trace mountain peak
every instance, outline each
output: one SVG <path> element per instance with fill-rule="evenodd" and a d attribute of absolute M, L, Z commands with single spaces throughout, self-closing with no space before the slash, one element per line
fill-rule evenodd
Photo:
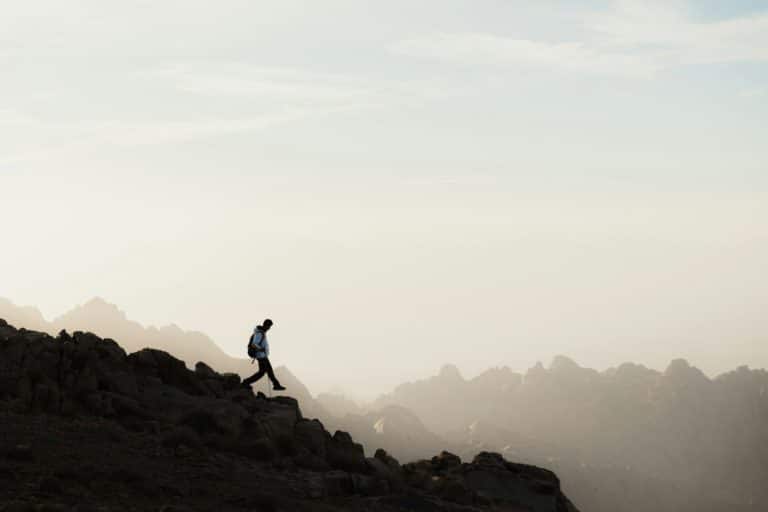
<path fill-rule="evenodd" d="M 457 366 L 450 364 L 446 364 L 441 367 L 439 374 L 440 378 L 456 380 L 464 380 Z"/>
<path fill-rule="evenodd" d="M 72 330 L 88 326 L 99 331 L 99 334 L 106 335 L 111 335 L 110 331 L 117 325 L 124 325 L 128 320 L 124 312 L 115 305 L 99 297 L 95 297 L 87 302 L 73 308 L 62 315 L 52 322 L 58 329 L 61 328 Z"/>
<path fill-rule="evenodd" d="M 553 371 L 570 370 L 579 369 L 581 368 L 576 362 L 569 358 L 565 356 L 561 355 L 556 355 L 553 359 L 550 365 L 549 369 Z"/>
<path fill-rule="evenodd" d="M 119 308 L 114 304 L 107 301 L 103 298 L 98 296 L 95 296 L 79 307 L 85 309 L 99 309 L 104 310 L 119 311 Z"/>
<path fill-rule="evenodd" d="M 0 297 L 0 317 L 9 322 L 17 324 L 29 329 L 44 331 L 46 322 L 42 314 L 37 308 L 30 306 L 19 306 L 8 299 Z"/>
<path fill-rule="evenodd" d="M 679 382 L 686 381 L 696 381 L 704 383 L 710 382 L 710 379 L 698 368 L 692 365 L 685 359 L 680 358 L 671 361 L 664 373 L 665 377 L 670 380 Z"/>
<path fill-rule="evenodd" d="M 100 322 L 109 321 L 116 321 L 125 322 L 127 318 L 126 314 L 115 305 L 97 296 L 74 308 L 60 316 L 54 323 L 65 323 L 67 328 L 71 328 L 75 326 L 86 325 L 90 323 L 84 320 L 86 317 L 92 321 L 96 320 Z M 68 325 L 71 323 L 75 325 Z"/>

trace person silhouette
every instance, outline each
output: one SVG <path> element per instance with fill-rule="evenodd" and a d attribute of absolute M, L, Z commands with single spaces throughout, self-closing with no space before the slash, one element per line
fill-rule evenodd
<path fill-rule="evenodd" d="M 258 362 L 259 369 L 255 374 L 243 380 L 242 386 L 248 388 L 260 379 L 266 374 L 272 383 L 274 390 L 278 391 L 287 389 L 280 384 L 276 377 L 269 358 L 269 346 L 266 334 L 273 325 L 273 321 L 267 317 L 263 323 L 255 328 L 249 343 L 249 353 L 254 353 L 254 357 Z"/>

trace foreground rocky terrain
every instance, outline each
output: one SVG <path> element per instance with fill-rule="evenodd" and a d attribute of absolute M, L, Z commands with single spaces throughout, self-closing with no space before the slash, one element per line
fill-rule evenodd
<path fill-rule="evenodd" d="M 287 511 L 297 510 L 448 511 L 495 510 L 541 512 L 569 512 L 577 510 L 561 492 L 558 478 L 548 470 L 506 461 L 498 453 L 480 452 L 469 464 L 446 452 L 429 459 L 402 465 L 382 450 L 367 458 L 362 447 L 343 431 L 327 432 L 320 421 L 304 418 L 296 399 L 285 397 L 268 398 L 241 387 L 239 375 L 217 373 L 202 362 L 190 371 L 183 362 L 162 351 L 147 348 L 128 355 L 115 341 L 80 332 L 53 337 L 44 333 L 15 328 L 0 319 L 0 511 L 214 510 Z"/>

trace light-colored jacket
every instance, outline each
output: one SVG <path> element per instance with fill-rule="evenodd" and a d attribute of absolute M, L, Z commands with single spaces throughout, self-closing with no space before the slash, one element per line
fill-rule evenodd
<path fill-rule="evenodd" d="M 256 357 L 258 359 L 263 359 L 269 357 L 269 346 L 267 338 L 266 333 L 259 330 L 255 327 L 251 343 L 251 344 L 257 348 Z"/>

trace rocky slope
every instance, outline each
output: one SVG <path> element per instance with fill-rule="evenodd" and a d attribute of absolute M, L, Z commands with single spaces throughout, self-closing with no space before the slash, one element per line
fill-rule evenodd
<path fill-rule="evenodd" d="M 216 371 L 236 373 L 244 378 L 257 371 L 249 359 L 232 357 L 226 353 L 206 334 L 182 329 L 174 324 L 160 327 L 144 326 L 128 317 L 124 311 L 101 298 L 96 297 L 50 321 L 46 320 L 36 308 L 19 306 L 6 299 L 0 298 L 0 317 L 13 325 L 54 335 L 64 329 L 72 332 L 76 330 L 88 331 L 102 337 L 119 340 L 122 347 L 128 352 L 135 352 L 145 348 L 152 348 L 171 353 L 192 369 L 197 361 L 203 361 Z M 325 418 L 331 417 L 314 398 L 304 384 L 285 367 L 280 365 L 276 370 L 282 382 L 288 389 L 285 396 L 291 396 L 300 402 L 305 413 L 312 417 Z M 270 394 L 266 380 L 257 385 L 254 389 Z M 243 345 L 248 333 L 243 334 Z"/>
<path fill-rule="evenodd" d="M 269 398 L 242 388 L 237 374 L 219 374 L 202 362 L 191 372 L 183 362 L 162 351 L 147 348 L 128 355 L 115 341 L 80 332 L 52 337 L 44 333 L 16 329 L 0 319 L 0 511 L 47 510 L 251 510 L 469 511 L 486 509 L 540 512 L 570 512 L 576 510 L 563 494 L 557 477 L 549 471 L 506 461 L 498 454 L 482 452 L 469 464 L 448 453 L 403 466 L 381 449 L 367 459 L 362 448 L 345 431 L 327 432 L 320 421 L 304 418 L 296 400 L 288 397 Z"/>

